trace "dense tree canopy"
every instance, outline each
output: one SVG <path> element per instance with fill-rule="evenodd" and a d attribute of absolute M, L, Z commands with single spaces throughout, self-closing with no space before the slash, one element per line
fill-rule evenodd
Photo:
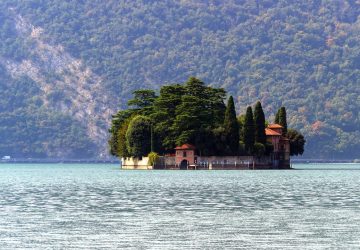
<path fill-rule="evenodd" d="M 187 143 L 195 145 L 198 155 L 251 155 L 260 156 L 272 152 L 272 146 L 267 143 L 265 132 L 265 116 L 260 102 L 256 102 L 254 114 L 250 105 L 246 113 L 237 117 L 233 98 L 230 96 L 225 106 L 224 102 L 226 94 L 223 89 L 206 86 L 202 81 L 191 76 L 185 84 L 163 85 L 158 96 L 152 90 L 138 90 L 134 92 L 134 98 L 129 101 L 130 109 L 120 111 L 113 117 L 112 126 L 109 131 L 111 135 L 109 142 L 111 154 L 120 157 L 139 157 L 144 156 L 151 152 L 159 154 L 173 153 L 175 147 Z M 305 141 L 303 135 L 295 130 L 290 130 L 291 150 L 292 155 L 303 154 Z"/>
<path fill-rule="evenodd" d="M 223 87 L 233 96 L 237 110 L 242 112 L 257 100 L 261 100 L 265 114 L 273 114 L 279 106 L 287 106 L 288 124 L 307 136 L 306 157 L 359 158 L 360 147 L 359 116 L 360 98 L 360 51 L 359 22 L 360 6 L 359 1 L 279 0 L 199 1 L 146 1 L 142 0 L 126 1 L 109 1 L 13 0 L 2 0 L 0 4 L 0 88 L 2 99 L 0 103 L 0 138 L 5 138 L 0 153 L 47 157 L 66 151 L 66 155 L 87 157 L 96 153 L 100 142 L 89 139 L 84 117 L 63 113 L 70 108 L 76 110 L 81 108 L 77 105 L 67 106 L 71 85 L 63 84 L 55 87 L 54 81 L 64 81 L 70 72 L 62 72 L 58 66 L 68 63 L 60 56 L 67 58 L 72 57 L 83 64 L 74 64 L 74 71 L 86 67 L 81 76 L 86 76 L 90 70 L 99 77 L 102 89 L 96 90 L 96 103 L 103 102 L 114 111 L 120 107 L 124 109 L 132 91 L 142 88 L 159 90 L 160 86 L 172 82 L 184 82 L 189 75 L 197 75 L 214 87 Z M 40 71 L 49 92 L 38 89 L 34 94 L 34 88 L 27 84 L 17 84 L 23 75 L 32 79 L 34 85 L 41 85 L 35 73 Z M 88 90 L 92 84 L 83 82 L 83 77 L 79 77 L 74 84 Z M 38 65 L 43 56 L 49 56 L 50 60 Z M 47 44 L 53 47 L 40 54 L 39 47 L 48 48 Z M 70 136 L 64 136 L 65 132 L 74 131 L 79 128 L 79 133 L 72 132 Z M 99 127 L 106 127 L 103 121 L 97 121 Z M 30 32 L 25 32 L 26 27 L 31 27 Z M 45 136 L 37 136 L 43 130 Z M 52 129 L 47 124 L 56 124 Z M 168 147 L 175 143 L 168 141 Z M 104 112 L 100 108 L 96 113 Z M 22 121 L 23 117 L 30 125 Z M 65 116 L 58 120 L 58 115 Z"/>
<path fill-rule="evenodd" d="M 151 151 L 151 122 L 149 118 L 140 115 L 134 117 L 130 122 L 127 129 L 126 134 L 126 142 L 127 150 L 130 156 L 139 157 L 148 155 Z"/>
<path fill-rule="evenodd" d="M 162 143 L 162 147 L 166 150 L 172 150 L 176 144 L 176 140 L 178 133 L 174 128 L 174 117 L 176 117 L 176 111 L 177 107 L 181 104 L 182 100 L 182 96 L 185 94 L 185 90 L 183 86 L 178 84 L 172 85 L 164 86 L 160 89 L 160 93 L 159 97 L 155 100 L 154 105 L 154 112 L 151 116 L 151 120 L 157 121 L 154 125 L 154 131 L 158 138 Z"/>
<path fill-rule="evenodd" d="M 289 138 L 290 142 L 290 155 L 294 156 L 295 155 L 302 155 L 304 152 L 304 148 L 306 140 L 305 140 L 303 135 L 297 131 L 293 129 L 289 129 L 287 132 L 287 137 Z"/>
<path fill-rule="evenodd" d="M 265 115 L 262 108 L 260 101 L 258 101 L 255 106 L 254 112 L 254 116 L 255 134 L 255 142 L 260 143 L 264 145 L 266 144 L 265 124 Z"/>

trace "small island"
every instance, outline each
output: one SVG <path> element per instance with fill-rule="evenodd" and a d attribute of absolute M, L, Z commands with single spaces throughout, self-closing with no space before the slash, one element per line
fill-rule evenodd
<path fill-rule="evenodd" d="M 154 90 L 138 90 L 134 92 L 134 98 L 128 101 L 129 109 L 119 111 L 113 116 L 112 125 L 109 131 L 111 135 L 109 142 L 110 153 L 121 159 L 123 169 L 191 169 L 195 170 L 208 169 L 291 169 L 290 156 L 303 154 L 305 142 L 304 136 L 296 130 L 287 127 L 286 107 L 282 107 L 277 111 L 273 124 L 266 121 L 263 109 L 260 101 L 256 102 L 254 108 L 248 106 L 245 113 L 237 117 L 233 97 L 229 97 L 225 105 L 226 93 L 224 89 L 207 86 L 199 79 L 191 77 L 185 84 L 162 85 L 158 96 Z"/>

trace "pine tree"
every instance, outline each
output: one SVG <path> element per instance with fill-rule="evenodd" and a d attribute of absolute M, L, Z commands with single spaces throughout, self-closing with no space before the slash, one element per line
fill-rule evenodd
<path fill-rule="evenodd" d="M 158 151 L 156 152 L 160 153 L 171 150 L 176 146 L 176 139 L 180 131 L 172 129 L 176 116 L 176 108 L 181 104 L 182 100 L 185 90 L 183 86 L 178 84 L 161 87 L 159 96 L 154 103 L 153 113 L 150 116 L 153 122 L 153 132 L 156 136 L 155 140 L 159 142 Z"/>
<path fill-rule="evenodd" d="M 260 101 L 258 101 L 255 106 L 254 112 L 254 116 L 255 134 L 255 142 L 260 143 L 265 145 L 266 143 L 265 124 L 265 116 Z"/>
<path fill-rule="evenodd" d="M 252 153 L 255 141 L 255 137 L 254 139 L 255 133 L 254 124 L 252 108 L 249 106 L 246 111 L 245 121 L 244 128 L 244 139 L 245 149 L 248 153 Z"/>
<path fill-rule="evenodd" d="M 278 124 L 279 124 L 283 127 L 282 131 L 283 135 L 286 135 L 287 133 L 287 122 L 286 111 L 285 107 L 281 107 L 279 110 L 279 119 Z"/>
<path fill-rule="evenodd" d="M 228 147 L 229 145 L 229 150 L 232 155 L 236 155 L 238 154 L 239 144 L 239 139 L 240 141 L 239 134 L 239 126 L 237 121 L 236 114 L 233 97 L 231 96 L 230 95 L 226 109 L 225 113 L 224 126 L 226 136 L 226 140 Z"/>

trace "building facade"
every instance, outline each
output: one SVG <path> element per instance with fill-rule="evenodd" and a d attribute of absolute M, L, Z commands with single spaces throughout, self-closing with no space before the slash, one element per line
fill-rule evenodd
<path fill-rule="evenodd" d="M 149 161 L 148 157 L 142 157 L 141 159 L 131 158 L 122 158 L 122 169 L 184 169 L 182 170 L 197 169 L 231 169 L 235 170 L 248 169 L 272 169 L 281 168 L 285 169 L 290 168 L 290 144 L 288 138 L 282 135 L 283 127 L 278 124 L 269 124 L 265 130 L 267 142 L 272 144 L 273 148 L 272 152 L 269 155 L 265 155 L 261 157 L 249 156 L 200 156 L 196 154 L 196 146 L 187 143 L 175 148 L 175 154 L 171 155 L 161 156 L 153 166 L 149 165 Z"/>
<path fill-rule="evenodd" d="M 267 139 L 267 142 L 272 144 L 273 146 L 273 151 L 271 154 L 271 159 L 273 167 L 280 168 L 289 168 L 290 166 L 290 143 L 289 139 L 284 136 L 283 133 L 283 128 L 281 125 L 277 124 L 269 124 L 265 130 Z"/>

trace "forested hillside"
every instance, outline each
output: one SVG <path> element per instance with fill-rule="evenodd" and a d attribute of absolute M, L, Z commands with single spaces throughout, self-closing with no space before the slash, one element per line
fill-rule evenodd
<path fill-rule="evenodd" d="M 193 75 L 214 87 L 223 87 L 234 96 L 238 113 L 244 113 L 246 106 L 261 100 L 267 117 L 272 117 L 280 106 L 286 106 L 288 110 L 289 124 L 303 133 L 307 140 L 305 158 L 360 158 L 360 1 L 356 0 L 255 0 L 147 1 L 143 0 L 121 1 L 110 0 L 106 1 L 93 0 L 73 1 L 47 0 L 3 0 L 0 4 L 0 138 L 0 155 L 9 154 L 29 157 L 34 155 L 40 157 L 87 157 L 103 153 L 106 144 L 110 115 L 120 108 L 124 108 L 131 92 L 140 88 L 159 89 L 159 85 L 167 83 L 181 83 Z"/>

